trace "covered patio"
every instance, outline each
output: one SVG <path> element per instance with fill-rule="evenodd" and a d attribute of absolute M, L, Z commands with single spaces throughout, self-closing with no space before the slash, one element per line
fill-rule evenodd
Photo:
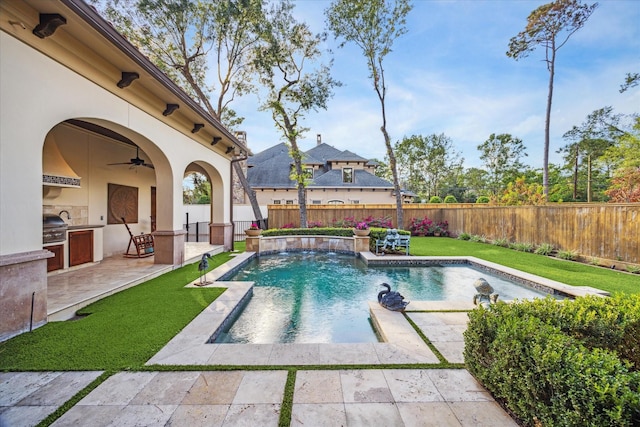
<path fill-rule="evenodd" d="M 0 3 L 0 111 L 0 235 L 0 341 L 41 326 L 83 301 L 89 302 L 97 295 L 106 295 L 186 263 L 190 258 L 186 252 L 183 223 L 183 178 L 191 172 L 203 173 L 211 185 L 212 202 L 208 224 L 210 245 L 232 248 L 232 159 L 247 152 L 246 146 L 217 119 L 208 113 L 86 3 L 79 0 L 46 1 L 26 0 Z M 121 259 L 131 239 L 145 235 L 153 246 L 145 248 L 154 254 L 145 259 Z M 44 227 L 45 220 L 52 217 L 59 222 L 53 231 Z"/>

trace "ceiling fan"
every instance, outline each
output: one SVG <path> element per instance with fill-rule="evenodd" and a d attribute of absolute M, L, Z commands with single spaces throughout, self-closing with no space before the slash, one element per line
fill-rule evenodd
<path fill-rule="evenodd" d="M 136 146 L 136 157 L 131 159 L 130 160 L 129 162 L 115 163 L 107 164 L 110 165 L 131 165 L 130 168 L 133 168 L 138 166 L 142 166 L 154 169 L 154 165 L 147 163 L 145 163 L 145 161 L 139 157 L 139 147 Z"/>

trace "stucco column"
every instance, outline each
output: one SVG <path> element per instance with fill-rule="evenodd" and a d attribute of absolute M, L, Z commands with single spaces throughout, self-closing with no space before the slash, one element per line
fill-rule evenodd
<path fill-rule="evenodd" d="M 183 265 L 185 258 L 185 241 L 186 231 L 182 230 L 171 230 L 169 231 L 157 230 L 151 234 L 154 236 L 154 264 L 160 264 Z"/>
<path fill-rule="evenodd" d="M 370 237 L 368 236 L 361 237 L 359 236 L 354 236 L 355 242 L 354 246 L 354 250 L 356 253 L 361 252 L 365 252 L 370 251 L 370 246 L 369 248 L 370 241 Z"/>
<path fill-rule="evenodd" d="M 262 237 L 263 236 L 247 236 L 245 241 L 246 245 L 245 250 L 248 252 L 255 252 L 259 254 L 260 252 L 260 244 Z"/>
<path fill-rule="evenodd" d="M 19 334 L 43 325 L 47 322 L 47 259 L 54 254 L 47 250 L 37 250 L 29 252 L 18 253 L 0 256 L 0 304 L 0 342 Z"/>
<path fill-rule="evenodd" d="M 232 246 L 233 238 L 233 228 L 231 223 L 210 223 L 209 226 L 210 244 L 215 245 L 223 245 L 225 250 L 226 251 L 230 251 Z"/>

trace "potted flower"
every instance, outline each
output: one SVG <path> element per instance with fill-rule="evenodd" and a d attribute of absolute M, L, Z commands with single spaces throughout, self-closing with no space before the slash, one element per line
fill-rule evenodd
<path fill-rule="evenodd" d="M 354 228 L 354 232 L 356 236 L 365 236 L 369 235 L 370 231 L 369 226 L 366 222 L 362 221 L 356 224 Z"/>
<path fill-rule="evenodd" d="M 253 222 L 251 225 L 245 232 L 248 236 L 254 236 L 252 237 L 258 236 L 260 235 L 262 231 L 257 223 Z"/>

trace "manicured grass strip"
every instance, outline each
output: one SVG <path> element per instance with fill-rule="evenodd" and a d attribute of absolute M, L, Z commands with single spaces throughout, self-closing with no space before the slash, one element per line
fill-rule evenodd
<path fill-rule="evenodd" d="M 290 426 L 291 422 L 293 399 L 295 389 L 295 385 L 297 370 L 293 369 L 289 369 L 282 402 L 281 407 L 279 421 L 279 427 L 286 427 Z"/>
<path fill-rule="evenodd" d="M 47 427 L 53 423 L 92 391 L 114 374 L 116 372 L 109 372 L 105 371 L 93 381 L 62 405 L 54 412 L 48 416 L 37 425 L 37 427 Z"/>
<path fill-rule="evenodd" d="M 225 290 L 218 288 L 187 288 L 183 286 L 199 278 L 197 263 L 170 272 L 149 281 L 100 300 L 82 309 L 79 313 L 87 316 L 77 321 L 51 322 L 29 333 L 25 333 L 0 344 L 0 371 L 45 370 L 120 370 L 140 367 Z M 217 254 L 209 263 L 211 269 L 229 260 L 229 254 Z"/>
<path fill-rule="evenodd" d="M 414 323 L 406 313 L 403 313 L 404 317 L 413 328 L 420 337 L 430 349 L 437 357 L 441 363 L 449 363 L 446 359 L 432 343 L 424 334 L 420 328 Z"/>
<path fill-rule="evenodd" d="M 637 275 L 612 270 L 581 263 L 562 260 L 546 256 L 523 252 L 489 244 L 458 240 L 453 238 L 411 237 L 411 255 L 420 256 L 472 256 L 571 285 L 576 286 L 588 286 L 610 292 L 640 293 L 640 281 Z"/>

